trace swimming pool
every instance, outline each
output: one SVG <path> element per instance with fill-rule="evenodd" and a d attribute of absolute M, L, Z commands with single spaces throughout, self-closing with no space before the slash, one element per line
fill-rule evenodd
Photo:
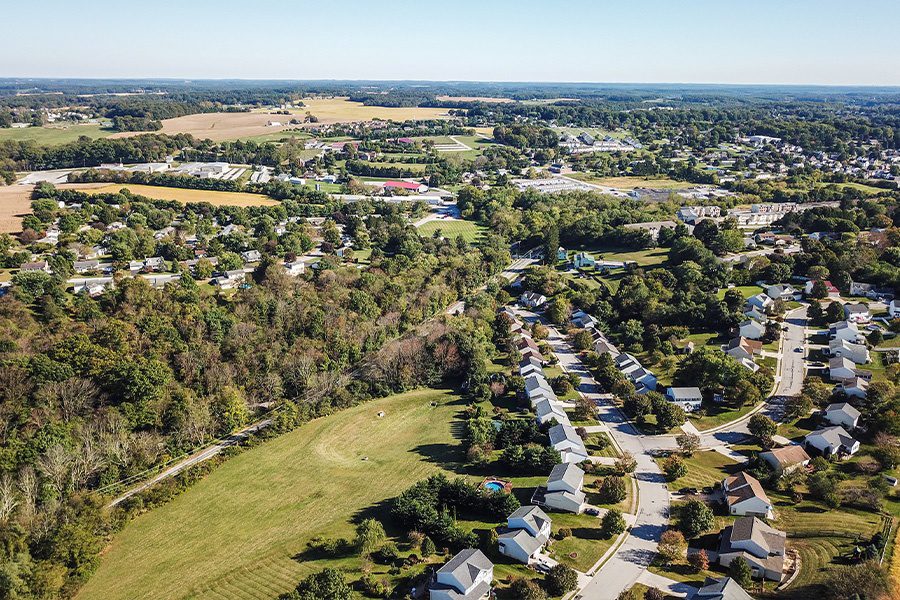
<path fill-rule="evenodd" d="M 484 484 L 484 488 L 490 491 L 494 492 L 498 492 L 502 491 L 506 488 L 503 483 L 495 481 L 489 481 Z"/>

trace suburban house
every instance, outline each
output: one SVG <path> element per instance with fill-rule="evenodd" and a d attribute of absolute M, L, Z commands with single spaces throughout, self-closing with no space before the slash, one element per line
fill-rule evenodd
<path fill-rule="evenodd" d="M 760 453 L 759 457 L 771 466 L 775 473 L 780 476 L 804 467 L 811 461 L 810 457 L 801 445 L 789 445 Z"/>
<path fill-rule="evenodd" d="M 236 287 L 241 283 L 245 281 L 245 272 L 242 270 L 234 270 L 232 271 L 228 271 L 223 275 L 212 279 L 211 284 L 223 290 L 228 289 L 232 289 Z"/>
<path fill-rule="evenodd" d="M 588 459 L 589 456 L 582 440 L 571 425 L 559 424 L 550 428 L 548 432 L 550 439 L 550 443 L 553 448 L 560 452 L 562 462 L 576 464 Z"/>
<path fill-rule="evenodd" d="M 785 556 L 786 534 L 769 526 L 763 521 L 751 515 L 735 520 L 733 524 L 724 528 L 720 535 L 718 554 L 718 563 L 727 568 L 733 560 L 739 557 L 744 558 L 750 566 L 754 577 L 780 581 L 782 577 Z"/>
<path fill-rule="evenodd" d="M 524 334 L 517 335 L 514 343 L 519 352 L 523 352 L 527 349 L 539 352 L 540 350 L 536 343 L 535 343 L 531 337 Z"/>
<path fill-rule="evenodd" d="M 843 340 L 853 343 L 865 343 L 864 337 L 860 332 L 856 324 L 845 320 L 829 325 L 829 337 L 833 339 Z"/>
<path fill-rule="evenodd" d="M 519 365 L 519 373 L 523 378 L 533 374 L 542 374 L 543 370 L 542 363 L 531 355 L 523 358 Z"/>
<path fill-rule="evenodd" d="M 576 327 L 584 329 L 595 328 L 597 321 L 594 317 L 578 309 L 577 311 L 573 312 L 571 317 L 571 321 Z"/>
<path fill-rule="evenodd" d="M 760 293 L 751 297 L 747 300 L 747 304 L 751 307 L 753 307 L 765 313 L 771 310 L 774 302 L 773 299 L 764 293 Z"/>
<path fill-rule="evenodd" d="M 695 387 L 669 387 L 666 391 L 666 395 L 669 401 L 681 407 L 687 412 L 691 412 L 700 408 L 702 404 L 702 394 L 699 388 Z"/>
<path fill-rule="evenodd" d="M 547 303 L 547 298 L 540 294 L 533 292 L 524 292 L 520 297 L 520 303 L 524 306 L 530 308 L 536 308 L 542 306 Z"/>
<path fill-rule="evenodd" d="M 900 300 L 891 300 L 888 309 L 889 315 L 892 319 L 900 316 Z"/>
<path fill-rule="evenodd" d="M 798 293 L 793 287 L 788 284 L 779 284 L 775 285 L 771 285 L 766 288 L 766 295 L 773 299 L 794 300 L 798 294 Z"/>
<path fill-rule="evenodd" d="M 551 520 L 538 506 L 522 506 L 508 516 L 507 527 L 499 536 L 499 552 L 504 555 L 527 565 L 549 540 L 551 533 Z"/>
<path fill-rule="evenodd" d="M 494 564 L 478 549 L 466 549 L 458 553 L 435 573 L 434 577 L 429 587 L 429 594 L 430 600 L 481 600 L 490 596 L 492 588 L 493 572 Z"/>
<path fill-rule="evenodd" d="M 542 390 L 553 393 L 551 386 L 542 373 L 534 373 L 524 378 L 525 388 L 526 393 L 531 397 L 531 393 L 538 390 Z"/>
<path fill-rule="evenodd" d="M 594 336 L 594 351 L 600 354 L 604 354 L 608 353 L 613 355 L 614 358 L 620 354 L 620 353 L 615 345 L 608 341 L 603 334 L 594 329 L 595 333 L 600 334 Z"/>
<path fill-rule="evenodd" d="M 828 296 L 835 298 L 839 297 L 840 293 L 837 287 L 832 284 L 833 283 L 827 280 L 823 282 Z M 806 282 L 804 290 L 804 294 L 808 297 L 812 293 L 813 287 L 817 280 L 810 280 Z"/>
<path fill-rule="evenodd" d="M 815 448 L 821 454 L 826 457 L 844 455 L 854 455 L 859 449 L 860 443 L 856 440 L 841 426 L 832 426 L 817 430 L 807 435 L 804 441 L 806 448 Z"/>
<path fill-rule="evenodd" d="M 745 309 L 743 313 L 746 319 L 754 320 L 760 322 L 764 324 L 768 319 L 768 315 L 755 306 L 745 306 Z"/>
<path fill-rule="evenodd" d="M 289 262 L 285 262 L 284 267 L 287 274 L 291 276 L 299 276 L 305 272 L 306 266 L 304 262 L 300 261 L 293 261 Z"/>
<path fill-rule="evenodd" d="M 829 352 L 832 357 L 837 357 L 846 358 L 857 364 L 864 364 L 871 361 L 870 353 L 866 345 L 849 342 L 843 339 L 834 339 L 829 341 Z"/>
<path fill-rule="evenodd" d="M 765 334 L 765 324 L 755 319 L 752 318 L 740 323 L 738 330 L 739 335 L 742 337 L 754 340 L 761 339 Z"/>
<path fill-rule="evenodd" d="M 567 463 L 562 463 L 554 466 L 548 478 L 543 502 L 546 507 L 567 512 L 578 513 L 582 511 L 585 501 L 585 495 L 582 490 L 584 471 L 575 464 Z"/>
<path fill-rule="evenodd" d="M 826 421 L 833 425 L 841 426 L 847 429 L 853 429 L 857 427 L 861 415 L 860 411 L 848 403 L 834 403 L 827 406 L 824 412 L 824 417 Z"/>
<path fill-rule="evenodd" d="M 862 398 L 866 398 L 868 391 L 869 383 L 866 379 L 857 376 L 852 378 L 844 380 L 837 386 L 838 390 L 851 397 Z"/>
<path fill-rule="evenodd" d="M 868 305 L 861 303 L 848 303 L 844 305 L 844 313 L 846 321 L 857 323 L 866 323 L 870 321 L 871 316 Z"/>
<path fill-rule="evenodd" d="M 759 481 L 744 471 L 734 476 L 725 478 L 722 483 L 725 500 L 730 515 L 743 516 L 753 516 L 763 518 L 770 518 L 774 516 L 772 503 L 767 496 Z"/>
<path fill-rule="evenodd" d="M 616 366 L 635 386 L 638 393 L 642 394 L 656 389 L 657 381 L 656 376 L 650 371 L 644 368 L 634 356 L 628 353 L 617 355 L 615 361 Z"/>
<path fill-rule="evenodd" d="M 761 354 L 762 348 L 762 342 L 750 339 L 742 336 L 731 339 L 724 352 L 738 360 L 746 359 L 752 361 L 755 355 Z"/>
<path fill-rule="evenodd" d="M 708 577 L 705 581 L 703 587 L 698 590 L 694 595 L 692 600 L 754 600 L 738 583 L 729 577 L 715 578 Z"/>
<path fill-rule="evenodd" d="M 569 418 L 559 403 L 546 399 L 541 399 L 534 405 L 538 425 L 545 425 L 553 421 L 562 424 L 570 424 Z"/>
<path fill-rule="evenodd" d="M 25 272 L 43 271 L 50 274 L 51 270 L 46 260 L 24 263 L 19 267 L 20 271 Z"/>
<path fill-rule="evenodd" d="M 855 365 L 850 359 L 843 357 L 834 357 L 829 360 L 829 376 L 832 380 L 839 381 L 853 378 L 857 376 Z"/>
<path fill-rule="evenodd" d="M 580 252 L 574 255 L 573 262 L 575 268 L 583 268 L 596 267 L 596 263 L 595 259 L 588 254 L 583 252 Z"/>

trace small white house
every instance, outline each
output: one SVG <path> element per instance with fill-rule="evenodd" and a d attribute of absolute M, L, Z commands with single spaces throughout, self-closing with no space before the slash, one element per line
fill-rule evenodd
<path fill-rule="evenodd" d="M 860 443 L 856 440 L 841 426 L 831 426 L 813 432 L 807 435 L 804 441 L 807 448 L 814 448 L 819 451 L 822 455 L 827 457 L 837 455 L 854 455 L 859 449 Z"/>
<path fill-rule="evenodd" d="M 429 600 L 481 600 L 490 596 L 492 590 L 493 572 L 494 564 L 478 549 L 467 549 L 456 554 L 453 558 L 437 571 L 429 587 Z"/>
<path fill-rule="evenodd" d="M 844 320 L 834 323 L 829 326 L 829 338 L 843 340 L 854 343 L 865 343 L 864 337 L 860 332 L 856 323 Z"/>
<path fill-rule="evenodd" d="M 247 263 L 251 263 L 258 262 L 262 259 L 261 254 L 258 250 L 249 250 L 247 251 L 241 252 L 241 258 Z"/>
<path fill-rule="evenodd" d="M 828 405 L 825 410 L 824 416 L 825 420 L 833 425 L 840 426 L 851 430 L 857 427 L 861 415 L 860 411 L 848 403 L 834 403 Z"/>
<path fill-rule="evenodd" d="M 897 318 L 900 314 L 900 300 L 893 299 L 890 303 L 888 308 L 889 316 L 892 318 Z"/>
<path fill-rule="evenodd" d="M 551 533 L 551 520 L 538 506 L 522 506 L 508 516 L 506 530 L 500 534 L 498 542 L 500 553 L 527 565 L 549 540 Z"/>
<path fill-rule="evenodd" d="M 770 311 L 774 302 L 771 297 L 764 293 L 760 293 L 751 297 L 747 300 L 747 304 L 751 307 L 754 307 L 765 313 Z"/>
<path fill-rule="evenodd" d="M 596 260 L 588 254 L 583 252 L 579 252 L 574 256 L 573 263 L 576 268 L 592 268 L 596 266 Z"/>
<path fill-rule="evenodd" d="M 829 341 L 829 351 L 831 356 L 836 357 L 846 358 L 857 364 L 864 364 L 870 362 L 870 352 L 866 345 L 851 342 L 841 339 L 834 339 Z"/>
<path fill-rule="evenodd" d="M 542 426 L 554 421 L 560 424 L 570 424 L 569 418 L 559 403 L 546 399 L 542 399 L 535 404 L 536 423 Z"/>
<path fill-rule="evenodd" d="M 520 303 L 524 306 L 530 308 L 536 308 L 542 306 L 547 303 L 547 298 L 541 294 L 534 292 L 524 292 L 520 297 Z"/>
<path fill-rule="evenodd" d="M 737 516 L 754 516 L 762 518 L 772 518 L 774 514 L 772 503 L 767 496 L 759 481 L 744 471 L 734 476 L 725 478 L 722 482 L 722 486 L 729 514 Z"/>
<path fill-rule="evenodd" d="M 848 303 L 844 305 L 844 309 L 845 319 L 850 322 L 859 323 L 868 323 L 871 318 L 868 305 L 861 302 L 859 303 Z"/>
<path fill-rule="evenodd" d="M 857 375 L 856 366 L 852 361 L 847 358 L 841 357 L 832 357 L 829 362 L 829 375 L 832 380 L 839 381 L 855 378 Z"/>
<path fill-rule="evenodd" d="M 577 514 L 581 512 L 585 503 L 585 495 L 582 490 L 584 471 L 574 464 L 568 463 L 562 463 L 554 466 L 548 478 L 544 498 L 544 506 L 553 509 Z"/>
<path fill-rule="evenodd" d="M 860 377 L 854 377 L 850 379 L 843 380 L 838 386 L 838 390 L 851 397 L 862 398 L 866 398 L 869 386 L 869 382 Z"/>
<path fill-rule="evenodd" d="M 559 452 L 561 457 L 562 462 L 576 464 L 588 459 L 589 456 L 582 440 L 571 425 L 559 424 L 550 428 L 548 432 L 550 439 L 551 446 Z"/>
<path fill-rule="evenodd" d="M 666 391 L 666 395 L 668 400 L 684 409 L 687 412 L 691 412 L 700 408 L 702 404 L 702 391 L 697 387 L 669 387 Z"/>
<path fill-rule="evenodd" d="M 757 340 L 762 338 L 765 334 L 765 325 L 761 322 L 754 319 L 748 319 L 740 324 L 739 329 L 739 335 L 748 339 Z"/>

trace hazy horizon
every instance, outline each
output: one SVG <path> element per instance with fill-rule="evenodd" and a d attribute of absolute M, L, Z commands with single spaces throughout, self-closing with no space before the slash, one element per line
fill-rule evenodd
<path fill-rule="evenodd" d="M 12 27 L 0 41 L 0 78 L 342 81 L 394 81 L 582 83 L 739 85 L 900 86 L 900 37 L 894 32 L 900 5 L 886 0 L 874 0 L 861 6 L 833 0 L 784 2 L 761 0 L 751 5 L 723 5 L 715 0 L 612 2 L 573 1 L 552 6 L 535 0 L 482 2 L 459 0 L 450 11 L 446 6 L 405 0 L 352 0 L 326 5 L 307 1 L 263 0 L 251 6 L 233 0 L 178 2 L 166 0 L 131 11 L 110 0 L 74 4 L 58 0 L 49 0 L 41 7 L 46 16 L 34 27 Z"/>

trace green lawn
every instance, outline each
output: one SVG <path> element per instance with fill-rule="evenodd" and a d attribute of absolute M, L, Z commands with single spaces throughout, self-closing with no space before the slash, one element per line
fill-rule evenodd
<path fill-rule="evenodd" d="M 755 407 L 751 406 L 746 406 L 736 409 L 727 405 L 720 405 L 709 402 L 704 402 L 703 407 L 705 411 L 705 416 L 697 416 L 691 413 L 687 413 L 691 422 L 701 431 L 717 427 L 739 418 L 745 415 Z"/>
<path fill-rule="evenodd" d="M 485 228 L 471 221 L 440 219 L 426 222 L 416 229 L 421 237 L 431 237 L 435 232 L 440 231 L 440 235 L 449 239 L 455 239 L 460 235 L 468 242 L 474 242 L 480 239 L 484 232 Z"/>
<path fill-rule="evenodd" d="M 726 476 L 737 471 L 739 464 L 730 458 L 711 450 L 695 452 L 691 457 L 685 457 L 684 461 L 688 472 L 682 477 L 668 484 L 670 491 L 677 491 L 685 487 L 694 487 L 700 489 L 709 486 L 714 486 L 717 482 L 721 482 Z"/>
<path fill-rule="evenodd" d="M 636 250 L 604 246 L 588 247 L 587 253 L 599 260 L 631 262 L 635 262 L 640 266 L 652 266 L 662 264 L 668 260 L 669 248 L 654 248 L 642 250 Z M 573 256 L 575 252 L 569 251 L 570 256 Z"/>
<path fill-rule="evenodd" d="M 592 456 L 618 458 L 619 454 L 608 435 L 604 432 L 590 433 L 585 441 L 586 448 Z"/>
<path fill-rule="evenodd" d="M 63 144 L 75 141 L 81 136 L 85 136 L 95 139 L 109 136 L 114 132 L 98 123 L 91 124 L 80 124 L 50 125 L 42 127 L 14 128 L 0 128 L 0 142 L 7 141 L 33 141 L 37 144 L 50 146 Z"/>
<path fill-rule="evenodd" d="M 761 287 L 754 285 L 750 285 L 748 286 L 736 286 L 732 288 L 720 288 L 717 292 L 717 297 L 720 299 L 724 299 L 725 294 L 729 289 L 733 289 L 739 291 L 745 299 L 749 298 L 764 291 Z"/>
<path fill-rule="evenodd" d="M 173 501 L 136 518 L 114 537 L 95 574 L 77 596 L 82 599 L 149 598 L 272 598 L 292 588 L 301 577 L 329 565 L 348 569 L 351 577 L 358 577 L 359 559 L 323 560 L 294 560 L 313 536 L 352 537 L 352 520 L 364 516 L 386 517 L 386 501 L 427 475 L 452 467 L 463 451 L 453 432 L 455 420 L 462 408 L 461 400 L 449 392 L 424 389 L 377 400 L 319 419 L 230 459 Z M 375 413 L 384 410 L 387 415 L 379 420 Z"/>
<path fill-rule="evenodd" d="M 604 538 L 601 534 L 598 518 L 584 514 L 578 515 L 567 513 L 554 513 L 550 514 L 553 523 L 553 529 L 554 535 L 562 525 L 571 528 L 574 536 L 561 540 L 554 541 L 550 547 L 550 554 L 552 558 L 577 570 L 584 572 L 588 571 L 603 555 L 614 542 L 617 537 Z"/>

